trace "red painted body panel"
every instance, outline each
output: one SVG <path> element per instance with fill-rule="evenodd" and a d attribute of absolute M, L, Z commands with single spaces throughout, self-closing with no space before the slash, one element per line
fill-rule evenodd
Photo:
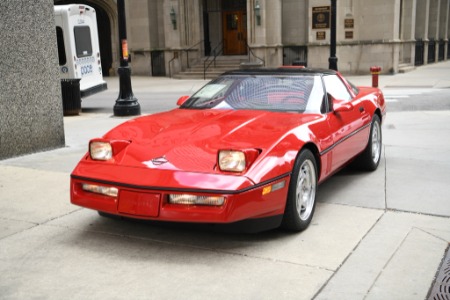
<path fill-rule="evenodd" d="M 177 109 L 171 111 L 144 117 L 124 123 L 106 135 L 104 139 L 129 139 L 134 141 L 125 149 L 126 153 L 120 161 L 120 165 L 152 168 L 151 159 L 164 156 L 169 162 L 159 166 L 158 169 L 182 170 L 193 172 L 216 172 L 215 167 L 218 149 L 231 149 L 258 148 L 264 150 L 269 149 L 293 130 L 297 130 L 299 126 L 318 120 L 321 115 L 301 115 L 293 113 L 277 113 L 273 112 L 240 110 L 236 111 L 230 110 L 199 110 Z M 301 137 L 295 132 L 297 139 L 307 137 Z"/>
<path fill-rule="evenodd" d="M 137 218 L 169 221 L 229 223 L 247 219 L 283 215 L 285 207 L 291 173 L 297 156 L 303 147 L 310 147 L 317 158 L 319 182 L 323 181 L 345 165 L 366 148 L 368 142 L 372 117 L 376 112 L 383 120 L 386 110 L 382 92 L 375 88 L 360 88 L 358 95 L 353 95 L 349 108 L 342 112 L 306 114 L 252 110 L 208 109 L 177 109 L 128 121 L 108 132 L 102 139 L 108 141 L 129 141 L 114 149 L 113 159 L 106 161 L 94 161 L 87 153 L 73 171 L 71 179 L 71 202 L 77 205 L 113 214 Z M 259 155 L 243 173 L 222 172 L 217 166 L 218 151 L 222 149 L 230 150 L 247 149 L 258 149 Z M 212 196 L 225 196 L 225 202 L 222 206 L 216 207 L 189 205 L 175 205 L 167 202 L 170 193 L 185 193 Z M 115 187 L 120 190 L 117 198 L 86 192 L 81 187 L 83 183 Z M 282 187 L 269 193 L 266 188 L 283 181 Z M 341 77 L 351 93 L 352 87 Z M 335 106 L 341 102 L 335 99 Z"/>
<path fill-rule="evenodd" d="M 183 189 L 179 191 L 172 191 L 144 186 L 127 186 L 122 183 L 119 185 L 112 183 L 102 183 L 102 185 L 115 187 L 119 187 L 119 194 L 118 198 L 100 195 L 82 190 L 81 184 L 86 183 L 98 184 L 98 180 L 92 181 L 82 178 L 71 177 L 71 202 L 77 205 L 113 214 L 118 214 L 137 218 L 169 221 L 188 222 L 229 223 L 251 218 L 259 218 L 276 215 L 281 215 L 284 211 L 285 202 L 289 177 L 281 179 L 266 185 L 244 190 L 240 193 L 222 194 L 217 192 L 199 191 L 194 194 L 200 195 L 222 195 L 226 197 L 224 205 L 217 207 L 211 207 L 191 205 L 177 205 L 168 203 L 168 195 L 172 193 L 180 193 Z M 146 195 L 150 202 L 147 206 L 143 205 L 132 207 L 128 202 L 135 200 L 137 194 Z M 285 182 L 284 188 L 265 195 L 262 192 L 264 187 L 281 181 Z M 125 200 L 128 204 L 122 204 Z"/>

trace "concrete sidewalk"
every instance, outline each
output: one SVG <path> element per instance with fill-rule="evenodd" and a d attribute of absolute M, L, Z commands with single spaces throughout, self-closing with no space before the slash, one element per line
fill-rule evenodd
<path fill-rule="evenodd" d="M 60 298 L 87 299 L 315 299 L 425 299 L 431 287 L 450 241 L 450 111 L 404 112 L 389 113 L 383 125 L 384 156 L 377 171 L 365 174 L 345 169 L 319 187 L 317 208 L 311 227 L 298 235 L 276 230 L 252 235 L 216 232 L 208 227 L 188 227 L 180 225 L 111 220 L 99 217 L 96 212 L 73 206 L 69 202 L 69 174 L 87 149 L 88 139 L 99 136 L 129 118 L 113 118 L 110 98 L 118 94 L 118 78 L 108 78 L 109 91 L 90 101 L 91 110 L 87 109 L 78 117 L 64 117 L 66 147 L 50 151 L 0 161 L 0 299 Z M 177 95 L 189 94 L 206 82 L 201 80 L 175 80 L 164 78 L 132 77 L 134 94 L 148 96 L 153 105 L 144 113 L 151 113 L 162 108 L 174 108 Z M 450 61 L 418 68 L 410 73 L 380 76 L 380 86 L 386 91 L 420 89 L 427 91 L 450 88 Z M 371 85 L 371 76 L 349 76 L 356 85 Z M 170 89 L 172 100 L 156 98 Z M 107 103 L 112 112 L 104 112 L 98 107 Z M 140 101 L 149 101 L 143 96 Z"/>
<path fill-rule="evenodd" d="M 450 71 L 450 61 L 446 61 L 440 63 L 421 66 L 410 72 L 391 75 L 380 75 L 379 80 L 379 87 L 383 89 L 398 88 L 407 89 L 411 88 L 415 89 L 420 88 L 450 88 L 450 77 L 448 76 Z M 369 75 L 364 76 L 345 76 L 357 85 L 366 85 L 370 86 L 373 78 Z"/>

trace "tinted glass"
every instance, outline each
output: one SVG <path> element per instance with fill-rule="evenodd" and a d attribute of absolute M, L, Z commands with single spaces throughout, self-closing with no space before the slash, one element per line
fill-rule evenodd
<path fill-rule="evenodd" d="M 335 99 L 343 100 L 347 101 L 351 100 L 352 97 L 347 88 L 341 80 L 337 75 L 324 75 L 323 78 L 327 93 L 331 94 Z"/>
<path fill-rule="evenodd" d="M 301 76 L 294 76 L 260 75 L 252 76 L 231 75 L 229 76 L 223 76 L 209 83 L 191 97 L 181 108 L 191 108 L 204 109 L 208 108 L 223 109 L 243 109 L 298 112 L 312 112 L 319 113 L 324 93 L 322 82 L 319 76 L 309 75 Z"/>
<path fill-rule="evenodd" d="M 59 65 L 65 65 L 67 61 L 66 56 L 65 48 L 63 31 L 61 27 L 57 26 L 56 28 L 57 38 L 58 53 L 59 61 Z"/>
<path fill-rule="evenodd" d="M 348 81 L 347 81 L 351 87 L 351 88 L 356 96 L 357 95 L 359 94 L 359 89 L 352 83 Z"/>
<path fill-rule="evenodd" d="M 90 29 L 88 26 L 76 26 L 75 28 L 74 26 L 75 45 L 76 47 L 77 57 L 82 57 L 91 56 L 92 54 L 92 47 Z"/>

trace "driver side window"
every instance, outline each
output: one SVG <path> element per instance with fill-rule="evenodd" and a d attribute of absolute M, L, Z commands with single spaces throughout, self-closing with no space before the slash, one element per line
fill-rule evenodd
<path fill-rule="evenodd" d="M 349 101 L 352 99 L 351 95 L 346 87 L 339 77 L 335 75 L 324 75 L 323 78 L 326 90 L 326 92 L 333 96 L 336 99 L 347 101 Z"/>

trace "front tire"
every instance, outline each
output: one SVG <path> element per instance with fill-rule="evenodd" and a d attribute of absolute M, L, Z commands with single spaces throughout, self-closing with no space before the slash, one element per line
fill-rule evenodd
<path fill-rule="evenodd" d="M 381 159 L 382 143 L 382 137 L 381 124 L 379 116 L 375 114 L 372 119 L 370 134 L 368 143 L 365 149 L 357 158 L 355 162 L 357 167 L 362 170 L 368 171 L 372 171 L 376 170 L 378 166 Z"/>
<path fill-rule="evenodd" d="M 122 217 L 117 215 L 106 213 L 107 212 L 98 211 L 99 216 L 106 218 L 117 220 L 123 219 L 122 218 Z"/>
<path fill-rule="evenodd" d="M 315 210 L 317 183 L 317 165 L 316 160 L 312 152 L 308 149 L 304 149 L 300 153 L 295 163 L 293 172 L 289 188 L 283 220 L 281 226 L 286 229 L 294 231 L 301 231 L 306 229 L 309 225 L 312 219 Z"/>

